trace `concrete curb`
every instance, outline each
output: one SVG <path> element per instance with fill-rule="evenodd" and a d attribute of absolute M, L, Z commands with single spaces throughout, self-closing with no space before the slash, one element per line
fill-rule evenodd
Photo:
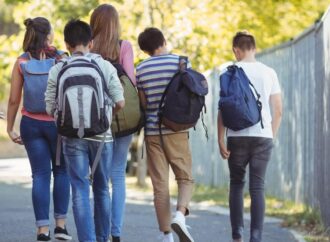
<path fill-rule="evenodd" d="M 289 231 L 291 232 L 291 233 L 295 238 L 297 242 L 306 242 L 306 240 L 305 240 L 303 235 L 300 233 L 296 231 L 290 229 Z"/>

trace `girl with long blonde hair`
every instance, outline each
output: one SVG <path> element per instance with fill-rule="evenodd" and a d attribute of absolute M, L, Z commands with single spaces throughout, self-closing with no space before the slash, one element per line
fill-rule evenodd
<path fill-rule="evenodd" d="M 100 54 L 103 58 L 113 62 L 119 63 L 133 83 L 136 84 L 134 72 L 134 59 L 132 46 L 129 41 L 120 39 L 120 26 L 118 12 L 112 5 L 106 4 L 102 4 L 95 9 L 91 15 L 90 24 L 92 29 L 94 44 L 92 52 Z M 111 162 L 111 178 L 112 188 L 111 221 L 111 228 L 112 242 L 119 242 L 120 240 L 124 214 L 126 193 L 125 176 L 127 161 L 127 156 L 130 144 L 132 140 L 132 135 L 128 135 L 123 137 L 114 137 L 113 148 L 113 156 Z"/>

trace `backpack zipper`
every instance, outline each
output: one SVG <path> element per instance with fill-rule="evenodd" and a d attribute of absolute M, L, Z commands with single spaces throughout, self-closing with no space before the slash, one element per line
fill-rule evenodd
<path fill-rule="evenodd" d="M 66 100 L 67 92 L 71 90 L 72 89 L 77 88 L 77 86 L 73 86 L 75 87 L 71 87 L 66 90 L 63 95 L 64 100 L 63 102 L 62 109 L 61 126 L 63 126 L 64 125 L 66 105 L 64 104 L 66 104 Z M 93 94 L 95 95 L 96 104 L 97 106 L 98 120 L 100 120 L 100 106 L 99 101 L 97 97 L 97 94 L 95 89 L 90 87 L 91 86 L 83 85 L 78 85 L 81 87 L 86 87 L 93 90 Z M 91 108 L 92 110 L 92 107 Z"/>

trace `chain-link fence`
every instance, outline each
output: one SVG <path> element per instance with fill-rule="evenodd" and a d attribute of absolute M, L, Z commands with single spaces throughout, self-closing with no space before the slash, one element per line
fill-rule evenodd
<path fill-rule="evenodd" d="M 320 209 L 324 223 L 330 227 L 330 11 L 327 11 L 322 20 L 291 41 L 260 53 L 257 58 L 261 61 L 275 69 L 278 74 L 283 93 L 284 113 L 281 129 L 275 143 L 272 159 L 268 168 L 266 186 L 267 194 L 286 199 L 290 199 L 297 202 L 304 202 Z M 227 162 L 220 159 L 217 141 L 217 128 L 216 124 L 217 114 L 217 105 L 219 94 L 219 70 L 213 70 L 207 74 L 210 85 L 210 93 L 207 98 L 208 112 L 204 120 L 209 128 L 209 142 L 203 141 L 203 129 L 199 126 L 196 132 L 192 132 L 191 141 L 194 160 L 194 172 L 197 183 L 225 186 L 229 184 Z"/>

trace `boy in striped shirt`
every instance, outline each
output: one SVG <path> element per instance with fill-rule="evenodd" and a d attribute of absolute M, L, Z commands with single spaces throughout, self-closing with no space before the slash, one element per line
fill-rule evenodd
<path fill-rule="evenodd" d="M 188 205 L 191 199 L 193 187 L 192 168 L 192 161 L 188 137 L 188 130 L 181 132 L 175 132 L 163 126 L 161 127 L 163 136 L 163 144 L 161 144 L 158 122 L 158 109 L 161 98 L 168 84 L 179 68 L 179 56 L 171 54 L 167 51 L 165 39 L 161 31 L 155 28 L 147 28 L 138 36 L 138 42 L 141 49 L 151 57 L 141 62 L 137 68 L 137 85 L 141 103 L 146 113 L 145 138 L 146 143 L 148 170 L 152 181 L 154 193 L 154 204 L 163 242 L 173 242 L 173 236 L 171 232 L 171 228 L 177 233 L 181 242 L 190 242 L 194 241 L 187 228 L 185 222 L 185 218 L 189 213 Z M 169 167 L 173 169 L 178 186 L 178 194 L 176 214 L 171 222 L 171 214 L 169 188 Z"/>

